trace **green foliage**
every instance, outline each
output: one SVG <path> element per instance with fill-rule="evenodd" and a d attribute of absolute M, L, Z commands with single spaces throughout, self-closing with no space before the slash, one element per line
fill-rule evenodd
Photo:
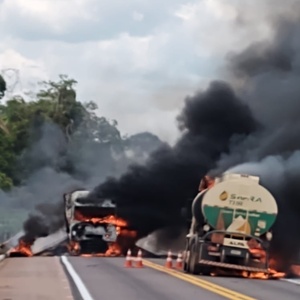
<path fill-rule="evenodd" d="M 60 75 L 58 81 L 48 81 L 40 83 L 41 88 L 34 100 L 26 101 L 18 96 L 8 100 L 5 104 L 0 105 L 0 189 L 7 189 L 22 182 L 22 177 L 27 176 L 31 169 L 26 170 L 26 164 L 20 164 L 20 159 L 31 145 L 39 139 L 39 132 L 38 128 L 47 121 L 55 124 L 61 128 L 67 144 L 76 144 L 84 138 L 86 142 L 115 145 L 119 146 L 122 140 L 115 121 L 111 123 L 106 118 L 97 116 L 95 112 L 98 108 L 94 102 L 83 103 L 77 100 L 77 96 L 75 86 L 77 82 L 65 75 Z M 6 87 L 3 78 L 0 76 L 0 97 L 3 95 Z M 71 171 L 72 167 L 67 167 Z"/>
<path fill-rule="evenodd" d="M 0 172 L 0 189 L 5 190 L 9 190 L 13 185 L 12 179 L 10 178 L 5 174 Z"/>

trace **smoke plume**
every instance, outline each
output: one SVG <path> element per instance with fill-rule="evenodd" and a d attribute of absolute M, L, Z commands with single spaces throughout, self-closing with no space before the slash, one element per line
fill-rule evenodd
<path fill-rule="evenodd" d="M 223 82 L 213 82 L 207 90 L 186 99 L 183 110 L 178 118 L 179 126 L 182 131 L 182 136 L 174 147 L 166 146 L 159 149 L 152 154 L 145 165 L 132 165 L 125 174 L 118 179 L 111 178 L 94 189 L 91 198 L 97 201 L 106 197 L 115 201 L 118 205 L 119 214 L 130 222 L 131 226 L 135 228 L 142 235 L 164 226 L 177 225 L 182 222 L 181 209 L 185 204 L 186 200 L 193 198 L 197 190 L 200 179 L 208 171 L 213 168 L 221 153 L 227 153 L 230 144 L 244 138 L 255 131 L 258 126 L 249 109 L 235 94 L 231 87 Z"/>
<path fill-rule="evenodd" d="M 243 172 L 261 176 L 261 183 L 266 186 L 277 199 L 279 210 L 279 216 L 274 228 L 273 255 L 283 258 L 289 253 L 289 259 L 283 259 L 285 264 L 296 258 L 300 250 L 300 239 L 297 234 L 300 223 L 300 207 L 299 203 L 300 189 L 300 151 L 300 121 L 299 117 L 300 105 L 299 99 L 300 89 L 300 21 L 295 11 L 300 12 L 300 5 L 293 1 L 293 10 L 284 10 L 284 15 L 279 14 L 271 18 L 275 33 L 271 40 L 253 44 L 240 53 L 230 54 L 228 67 L 232 86 L 223 82 L 213 82 L 206 90 L 186 99 L 185 106 L 178 120 L 183 135 L 174 147 L 166 147 L 155 152 L 144 166 L 133 165 L 120 179 L 110 179 L 96 187 L 91 195 L 94 200 L 109 197 L 118 202 L 120 214 L 129 220 L 134 227 L 144 234 L 164 226 L 175 226 L 181 222 L 180 211 L 187 201 L 195 196 L 200 179 L 205 173 L 218 174 L 226 171 Z"/>
<path fill-rule="evenodd" d="M 61 129 L 55 124 L 49 121 L 42 121 L 32 126 L 30 134 L 30 145 L 20 158 L 20 170 L 26 170 L 21 174 L 26 178 L 20 187 L 15 188 L 9 193 L 0 192 L 1 207 L 21 208 L 31 212 L 23 225 L 25 235 L 23 239 L 31 243 L 37 238 L 53 233 L 64 226 L 63 194 L 76 189 L 91 189 L 97 183 L 104 180 L 108 175 L 119 176 L 131 162 L 138 160 L 141 164 L 147 155 L 163 143 L 155 136 L 144 133 L 139 135 L 136 140 L 135 136 L 127 138 L 125 148 L 115 152 L 112 143 L 99 143 L 90 138 L 86 138 L 85 133 L 68 143 Z M 147 142 L 152 142 L 151 147 L 146 149 Z M 126 151 L 131 153 L 131 157 L 127 155 Z"/>
<path fill-rule="evenodd" d="M 254 115 L 262 125 L 260 130 L 232 147 L 229 153 L 222 155 L 213 173 L 225 171 L 229 168 L 231 172 L 240 172 L 249 173 L 260 176 L 262 184 L 268 188 L 276 198 L 279 209 L 279 214 L 274 227 L 274 237 L 272 248 L 274 255 L 286 258 L 282 261 L 286 264 L 299 258 L 300 248 L 300 239 L 297 234 L 300 226 L 300 208 L 298 199 L 300 194 L 299 182 L 300 178 L 300 158 L 299 154 L 300 146 L 300 121 L 299 117 L 300 105 L 299 98 L 300 90 L 299 86 L 300 64 L 300 20 L 292 17 L 290 21 L 286 18 L 277 19 L 276 26 L 276 33 L 272 42 L 254 44 L 241 53 L 231 57 L 231 70 L 236 74 L 245 79 L 245 83 L 238 93 L 249 105 Z M 299 3 L 294 9 L 300 10 Z"/>
<path fill-rule="evenodd" d="M 265 1 L 269 13 L 271 4 L 276 6 L 275 15 L 269 14 L 266 22 L 272 24 L 274 34 L 267 40 L 254 43 L 239 53 L 231 53 L 228 59 L 228 83 L 219 81 L 212 82 L 207 89 L 187 98 L 183 110 L 177 120 L 182 133 L 181 137 L 173 147 L 164 145 L 152 153 L 145 164 L 132 164 L 123 175 L 118 178 L 109 170 L 103 171 L 104 177 L 95 172 L 108 164 L 105 150 L 93 150 L 94 156 L 86 155 L 89 159 L 78 162 L 77 167 L 82 170 L 82 174 L 93 173 L 85 183 L 90 186 L 96 180 L 101 183 L 92 191 L 89 200 L 100 201 L 104 198 L 110 198 L 118 204 L 119 214 L 129 222 L 143 236 L 160 227 L 176 228 L 184 222 L 181 213 L 182 209 L 196 194 L 201 177 L 207 173 L 216 174 L 227 171 L 248 173 L 261 176 L 261 184 L 267 187 L 276 198 L 279 209 L 279 215 L 274 228 L 272 249 L 273 255 L 280 256 L 286 264 L 297 257 L 300 250 L 300 239 L 297 232 L 300 227 L 300 137 L 299 99 L 300 91 L 300 22 L 299 18 L 300 8 L 299 1 Z M 31 196 L 35 199 L 44 199 L 48 196 L 58 200 L 67 190 L 67 185 L 61 183 L 83 184 L 77 177 L 69 179 L 65 173 L 57 175 L 48 165 L 34 175 L 40 178 L 36 181 L 27 181 Z M 60 224 L 56 217 L 45 228 L 40 223 L 40 234 L 46 232 L 56 224 Z M 26 228 L 34 228 L 34 224 L 39 223 L 40 219 L 33 219 L 25 224 Z M 40 206 L 38 215 L 45 215 L 45 209 Z M 244 23 L 242 9 L 238 21 Z M 45 169 L 48 180 L 42 180 Z M 109 174 L 113 176 L 103 182 L 104 178 Z M 54 215 L 62 213 L 53 209 Z M 20 193 L 26 196 L 27 190 Z M 101 162 L 95 166 L 101 156 Z"/>

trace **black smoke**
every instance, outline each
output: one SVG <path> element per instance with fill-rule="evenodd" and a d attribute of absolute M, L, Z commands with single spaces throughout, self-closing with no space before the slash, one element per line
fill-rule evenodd
<path fill-rule="evenodd" d="M 263 125 L 258 132 L 247 137 L 242 142 L 232 146 L 228 154 L 223 154 L 212 173 L 217 173 L 229 170 L 233 172 L 243 172 L 261 176 L 261 183 L 270 190 L 277 200 L 279 211 L 278 217 L 274 227 L 272 247 L 272 252 L 276 257 L 280 257 L 284 267 L 300 258 L 300 240 L 299 236 L 300 220 L 300 207 L 299 203 L 300 189 L 300 120 L 299 116 L 300 108 L 300 25 L 300 19 L 289 20 L 285 18 L 276 20 L 276 33 L 273 40 L 265 43 L 259 43 L 252 45 L 244 51 L 230 58 L 230 67 L 234 74 L 245 80 L 245 84 L 239 91 L 238 95 L 248 103 L 254 115 Z M 300 5 L 293 7 L 300 12 Z"/>
<path fill-rule="evenodd" d="M 29 215 L 27 219 L 23 225 L 24 235 L 21 239 L 30 244 L 31 244 L 39 237 L 44 237 L 49 235 L 64 227 L 64 207 L 62 199 L 60 202 L 52 203 L 44 203 L 38 204 L 35 208 L 35 212 Z"/>
<path fill-rule="evenodd" d="M 292 16 L 285 10 L 285 16 L 275 16 L 272 20 L 274 36 L 268 40 L 255 43 L 240 53 L 231 54 L 229 58 L 230 84 L 222 82 L 213 82 L 207 90 L 186 99 L 185 106 L 178 119 L 183 134 L 174 147 L 165 145 L 151 155 L 145 165 L 132 165 L 124 175 L 119 178 L 110 178 L 95 188 L 91 194 L 91 200 L 99 201 L 107 197 L 117 202 L 120 215 L 128 220 L 131 226 L 136 228 L 142 236 L 161 227 L 175 228 L 182 222 L 181 209 L 195 196 L 200 179 L 206 173 L 218 174 L 225 171 L 250 173 L 261 177 L 261 183 L 269 189 L 276 198 L 279 209 L 279 215 L 274 228 L 273 254 L 285 259 L 285 264 L 296 258 L 300 250 L 299 230 L 300 226 L 300 117 L 300 20 L 294 16 L 300 15 L 300 5 L 295 1 L 286 1 L 293 2 Z"/>
<path fill-rule="evenodd" d="M 22 226 L 26 236 L 21 238 L 30 244 L 37 238 L 53 233 L 64 226 L 63 194 L 84 187 L 88 190 L 96 185 L 99 181 L 103 181 L 108 174 L 117 176 L 126 170 L 128 164 L 134 161 L 143 162 L 150 152 L 159 147 L 162 143 L 159 138 L 146 132 L 131 136 L 119 141 L 103 142 L 96 142 L 94 136 L 86 136 L 84 131 L 79 131 L 68 143 L 62 130 L 54 123 L 44 119 L 39 116 L 30 129 L 28 140 L 29 146 L 19 158 L 20 175 L 23 179 L 22 184 L 8 193 L 0 193 L 1 207 L 15 207 L 30 211 L 29 215 Z M 122 150 L 116 151 L 117 146 Z"/>
<path fill-rule="evenodd" d="M 174 147 L 165 147 L 154 153 L 145 166 L 133 166 L 119 179 L 111 178 L 94 189 L 92 195 L 94 200 L 108 197 L 114 199 L 118 204 L 122 215 L 144 234 L 163 226 L 175 226 L 181 222 L 180 211 L 187 201 L 195 196 L 200 179 L 206 172 L 216 175 L 226 171 L 250 173 L 261 177 L 261 183 L 269 189 L 276 198 L 279 209 L 279 215 L 274 228 L 274 239 L 272 243 L 272 256 L 280 257 L 284 267 L 296 259 L 300 252 L 299 230 L 300 226 L 300 117 L 300 19 L 288 18 L 288 14 L 271 19 L 275 34 L 271 40 L 255 43 L 240 53 L 230 54 L 228 69 L 231 73 L 232 86 L 223 82 L 213 82 L 207 90 L 187 99 L 184 109 L 178 119 L 183 135 Z M 293 5 L 293 17 L 297 9 L 300 13 L 300 5 Z"/>
<path fill-rule="evenodd" d="M 128 220 L 133 228 L 137 229 L 140 235 L 144 235 L 156 229 L 166 226 L 179 226 L 183 221 L 181 210 L 187 200 L 192 199 L 196 193 L 200 180 L 215 164 L 221 153 L 227 153 L 230 145 L 254 133 L 259 126 L 253 117 L 248 106 L 237 97 L 231 87 L 226 82 L 212 82 L 207 90 L 186 99 L 184 109 L 178 117 L 179 126 L 182 131 L 182 136 L 174 147 L 164 146 L 152 154 L 145 165 L 132 165 L 125 174 L 118 179 L 112 178 L 95 188 L 91 195 L 91 199 L 98 201 L 104 198 L 109 198 L 117 202 L 119 215 Z"/>

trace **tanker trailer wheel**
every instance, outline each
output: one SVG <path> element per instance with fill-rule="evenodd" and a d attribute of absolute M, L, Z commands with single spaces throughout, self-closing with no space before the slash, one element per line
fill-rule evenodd
<path fill-rule="evenodd" d="M 199 262 L 199 249 L 197 241 L 196 243 L 193 243 L 190 250 L 189 263 L 189 273 L 194 274 L 196 274 L 195 275 L 200 273 Z"/>
<path fill-rule="evenodd" d="M 183 260 L 183 271 L 189 273 L 189 267 L 190 253 L 190 249 L 189 244 L 188 242 L 185 250 L 185 254 Z"/>
<path fill-rule="evenodd" d="M 183 270 L 184 272 L 188 272 L 189 271 L 187 258 L 184 258 L 183 265 Z M 186 257 L 187 255 L 187 251 L 185 255 Z"/>

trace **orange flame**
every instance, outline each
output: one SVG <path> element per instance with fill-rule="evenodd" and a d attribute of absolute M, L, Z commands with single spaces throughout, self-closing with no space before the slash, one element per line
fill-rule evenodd
<path fill-rule="evenodd" d="M 284 278 L 286 274 L 283 272 L 277 272 L 276 270 L 269 268 L 268 273 L 269 274 L 257 272 L 247 272 L 243 271 L 242 273 L 242 277 L 252 279 L 269 279 Z"/>
<path fill-rule="evenodd" d="M 242 277 L 254 279 L 260 279 L 281 278 L 285 277 L 286 274 L 283 272 L 278 272 L 276 269 L 276 261 L 273 259 L 269 259 L 269 263 L 268 274 L 260 272 L 242 272 Z M 249 251 L 256 261 L 263 263 L 266 263 L 267 259 L 267 254 L 266 252 L 261 246 L 258 242 L 253 239 L 252 239 L 248 242 L 249 250 Z"/>
<path fill-rule="evenodd" d="M 96 217 L 88 218 L 87 218 L 79 212 L 77 210 L 75 213 L 75 219 L 78 221 L 83 221 L 90 222 L 94 224 L 104 224 L 102 223 L 112 224 L 119 227 L 124 227 L 128 225 L 128 223 L 124 220 L 120 218 L 113 215 L 111 215 L 101 218 Z"/>
<path fill-rule="evenodd" d="M 122 250 L 120 246 L 120 245 L 117 244 L 119 243 L 112 243 L 111 245 L 110 243 L 108 250 L 106 251 L 105 256 L 119 256 L 121 254 Z"/>
<path fill-rule="evenodd" d="M 79 252 L 80 248 L 79 243 L 71 240 L 67 246 L 69 253 L 72 253 L 77 254 Z"/>
<path fill-rule="evenodd" d="M 82 254 L 79 256 L 84 257 L 108 257 L 117 256 L 121 255 L 122 251 L 121 247 L 117 243 L 113 243 L 109 245 L 107 251 L 105 253 L 87 254 Z"/>
<path fill-rule="evenodd" d="M 269 268 L 268 273 L 258 272 L 239 271 L 233 270 L 224 270 L 218 269 L 211 273 L 211 276 L 236 276 L 251 279 L 260 279 L 264 280 L 271 279 L 275 279 L 284 278 L 287 274 L 283 272 L 277 272 L 276 270 Z"/>
<path fill-rule="evenodd" d="M 76 210 L 75 215 L 75 220 L 84 222 L 90 222 L 94 224 L 112 224 L 116 226 L 117 236 L 123 238 L 134 238 L 138 235 L 136 231 L 129 230 L 123 227 L 128 226 L 128 222 L 121 218 L 111 215 L 101 218 L 95 217 L 87 218 L 82 214 Z M 86 257 L 95 256 L 118 256 L 122 254 L 122 248 L 120 240 L 115 243 L 109 243 L 107 251 L 105 253 L 87 254 L 82 254 L 80 255 Z M 78 253 L 80 249 L 80 245 L 76 242 L 72 241 L 69 244 L 69 251 L 74 253 Z"/>
<path fill-rule="evenodd" d="M 286 273 L 277 271 L 276 269 L 278 265 L 275 259 L 269 259 L 269 264 L 268 273 L 243 271 L 218 269 L 214 271 L 211 275 L 214 276 L 222 275 L 227 276 L 240 276 L 244 278 L 255 279 L 275 279 L 282 278 L 286 276 Z M 267 255 L 265 250 L 261 248 L 261 244 L 260 246 L 255 240 L 250 240 L 248 243 L 249 247 L 249 251 L 251 254 L 254 260 L 260 263 L 265 263 L 267 259 Z M 299 276 L 300 274 L 300 266 L 299 268 Z"/>
<path fill-rule="evenodd" d="M 18 246 L 10 250 L 9 254 L 12 255 L 28 256 L 27 257 L 33 256 L 31 249 L 31 245 L 30 243 L 26 243 L 24 240 L 20 239 L 19 242 Z"/>

